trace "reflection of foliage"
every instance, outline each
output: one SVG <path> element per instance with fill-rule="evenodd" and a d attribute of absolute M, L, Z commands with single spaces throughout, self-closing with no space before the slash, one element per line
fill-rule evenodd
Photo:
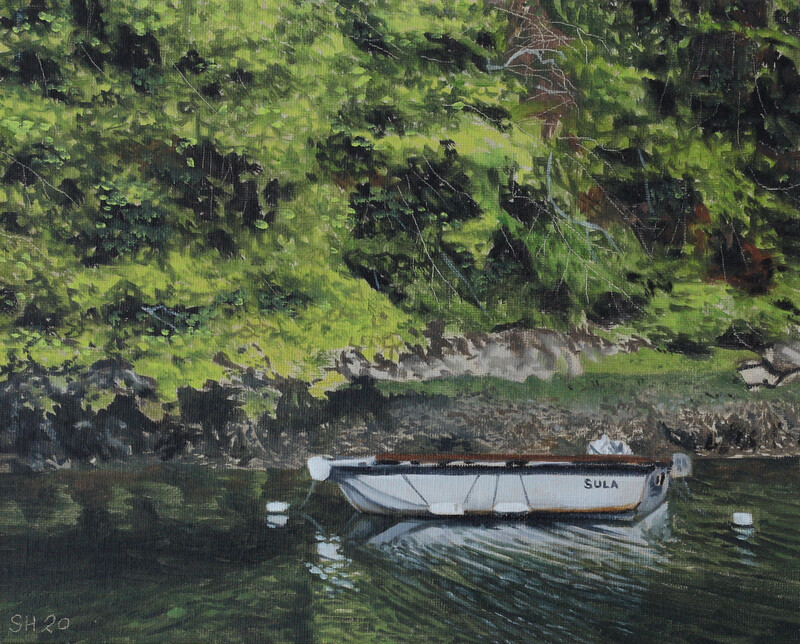
<path fill-rule="evenodd" d="M 0 548 L 11 551 L 26 547 L 58 553 L 51 585 L 67 606 L 114 606 L 103 620 L 86 622 L 86 638 L 96 642 L 108 639 L 110 632 L 137 632 L 139 638 L 165 638 L 164 633 L 179 631 L 187 641 L 225 640 L 238 628 L 243 632 L 269 622 L 269 638 L 278 641 L 310 641 L 315 631 L 309 574 L 303 562 L 320 560 L 315 549 L 315 529 L 309 521 L 291 519 L 278 535 L 265 529 L 265 502 L 275 499 L 287 500 L 293 508 L 301 504 L 306 491 L 300 478 L 262 472 L 204 472 L 202 467 L 160 472 L 153 468 L 145 472 L 60 472 L 22 485 L 10 480 L 3 483 L 0 519 Z M 36 564 L 28 557 L 18 569 L 22 592 L 34 592 Z M 137 582 L 124 588 L 104 581 L 113 576 L 161 579 L 158 587 Z M 85 570 L 89 583 L 79 588 L 65 581 L 77 570 Z M 233 589 L 220 582 L 231 574 L 231 562 L 236 562 L 238 583 Z M 131 601 L 139 601 L 146 615 L 130 616 Z M 214 590 L 198 592 L 211 579 Z M 269 606 L 267 612 L 257 604 L 265 599 Z M 98 559 L 98 544 L 106 554 Z"/>

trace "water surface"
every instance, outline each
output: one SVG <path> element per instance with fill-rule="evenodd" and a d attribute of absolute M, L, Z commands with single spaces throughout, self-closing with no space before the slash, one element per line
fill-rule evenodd
<path fill-rule="evenodd" d="M 317 485 L 309 496 L 310 482 L 305 472 L 220 471 L 201 467 L 165 466 L 116 471 L 66 472 L 32 476 L 10 475 L 0 479 L 0 641 L 46 641 L 407 642 L 800 641 L 800 460 L 698 461 L 692 479 L 677 481 L 666 505 L 639 523 L 395 520 L 355 514 L 332 483 Z M 729 526 L 732 512 L 752 511 L 757 526 L 750 532 L 736 532 Z M 267 502 L 289 502 L 287 512 L 267 511 Z"/>

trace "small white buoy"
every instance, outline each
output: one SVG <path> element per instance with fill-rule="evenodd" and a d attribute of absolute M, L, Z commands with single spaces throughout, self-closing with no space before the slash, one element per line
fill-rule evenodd
<path fill-rule="evenodd" d="M 290 506 L 290 504 L 286 502 L 276 501 L 266 502 L 266 511 L 270 513 L 282 513 L 287 511 Z"/>
<path fill-rule="evenodd" d="M 285 527 L 288 522 L 288 515 L 279 514 L 275 515 L 267 515 L 267 526 L 271 528 L 276 528 Z"/>
<path fill-rule="evenodd" d="M 732 518 L 732 522 L 734 527 L 739 528 L 753 528 L 753 519 L 752 514 L 745 512 L 734 512 Z"/>

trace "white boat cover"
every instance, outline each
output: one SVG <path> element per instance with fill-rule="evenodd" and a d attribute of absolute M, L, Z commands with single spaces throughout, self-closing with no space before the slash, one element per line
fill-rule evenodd
<path fill-rule="evenodd" d="M 623 455 L 632 455 L 633 453 L 629 446 L 623 441 L 618 441 L 612 440 L 604 433 L 601 438 L 589 443 L 587 454 Z"/>

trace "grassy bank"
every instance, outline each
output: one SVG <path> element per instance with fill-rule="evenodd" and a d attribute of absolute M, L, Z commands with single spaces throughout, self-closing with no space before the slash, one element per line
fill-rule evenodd
<path fill-rule="evenodd" d="M 669 404 L 686 404 L 724 398 L 745 401 L 761 400 L 770 401 L 797 399 L 800 388 L 791 384 L 779 389 L 748 390 L 735 369 L 742 361 L 756 357 L 752 352 L 718 349 L 714 349 L 709 356 L 695 357 L 646 349 L 633 353 L 622 353 L 599 360 L 584 360 L 584 375 L 571 378 L 557 374 L 549 381 L 532 377 L 521 383 L 494 378 L 469 376 L 423 382 L 381 382 L 376 386 L 387 395 L 401 395 L 411 393 L 451 397 L 478 394 L 502 400 L 519 401 L 523 400 L 576 406 L 614 404 L 621 401 L 640 399 Z"/>

